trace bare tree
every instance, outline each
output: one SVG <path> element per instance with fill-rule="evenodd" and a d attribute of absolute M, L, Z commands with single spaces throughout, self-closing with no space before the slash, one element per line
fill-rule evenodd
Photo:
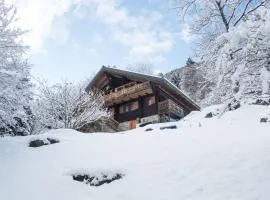
<path fill-rule="evenodd" d="M 41 82 L 39 89 L 38 97 L 36 101 L 35 108 L 35 112 L 36 120 L 39 125 L 38 129 L 47 128 L 66 128 L 79 129 L 88 124 L 99 120 L 105 117 L 109 117 L 109 112 L 104 106 L 104 101 L 103 94 L 99 91 L 89 91 L 87 94 L 84 89 L 81 85 L 75 85 L 71 83 L 65 81 L 52 86 L 53 87 L 48 86 L 46 82 Z"/>
<path fill-rule="evenodd" d="M 269 0 L 174 0 L 174 7 L 177 11 L 183 22 L 188 24 L 191 30 L 191 34 L 195 34 L 199 38 L 198 45 L 195 52 L 199 55 L 203 55 L 207 54 L 207 49 L 212 48 L 214 40 L 223 33 L 229 32 L 230 29 L 235 27 L 239 25 L 243 21 L 247 20 L 248 16 L 254 14 L 256 10 L 262 7 L 266 7 L 269 3 Z M 241 49 L 235 49 L 231 52 L 238 51 Z"/>
<path fill-rule="evenodd" d="M 73 129 L 79 129 L 90 123 L 97 121 L 103 118 L 108 118 L 110 115 L 110 113 L 104 105 L 104 99 L 103 94 L 101 91 L 95 90 L 90 90 L 87 94 L 84 90 L 83 93 L 80 88 L 80 95 L 77 100 L 75 104 L 75 108 L 73 113 L 72 115 L 71 124 Z"/>
<path fill-rule="evenodd" d="M 236 26 L 243 20 L 244 20 L 251 14 L 259 8 L 267 5 L 268 0 L 175 0 L 175 9 L 177 9 L 179 14 L 183 20 L 187 19 L 187 22 L 191 22 L 191 27 L 194 33 L 205 34 L 209 35 L 210 34 L 214 35 L 221 32 L 228 32 L 230 28 Z"/>

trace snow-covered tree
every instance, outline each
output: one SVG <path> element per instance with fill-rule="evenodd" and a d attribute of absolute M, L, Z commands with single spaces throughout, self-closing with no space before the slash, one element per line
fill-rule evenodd
<path fill-rule="evenodd" d="M 203 95 L 205 95 L 206 91 L 204 90 L 199 90 L 199 88 L 204 81 L 205 81 L 202 74 L 203 74 L 200 67 L 200 63 L 198 63 L 194 62 L 190 57 L 187 61 L 185 66 L 181 67 L 170 72 L 164 76 L 168 79 L 180 89 L 195 101 L 200 102 L 202 98 L 203 100 Z"/>
<path fill-rule="evenodd" d="M 32 129 L 32 115 L 30 107 L 31 94 L 30 71 L 30 66 L 26 58 L 26 52 L 28 47 L 24 46 L 21 40 L 21 37 L 25 32 L 14 26 L 16 10 L 11 6 L 5 5 L 4 1 L 0 0 L 0 134 L 25 135 L 30 134 Z"/>
<path fill-rule="evenodd" d="M 108 111 L 104 106 L 104 101 L 103 94 L 99 91 L 90 91 L 86 93 L 83 87 L 67 82 L 62 82 L 50 87 L 43 81 L 40 86 L 39 91 L 38 97 L 35 104 L 35 115 L 36 119 L 35 128 L 37 132 L 45 128 L 66 128 L 79 129 L 90 123 L 97 121 L 105 117 L 109 117 L 110 113 Z"/>
<path fill-rule="evenodd" d="M 208 49 L 213 56 L 209 59 L 205 57 L 206 65 L 203 67 L 207 69 L 206 77 L 208 81 L 213 84 L 213 91 L 205 102 L 208 103 L 218 103 L 227 99 L 236 98 L 269 98 L 270 92 L 270 64 L 269 60 L 270 50 L 270 21 L 269 23 L 270 15 L 269 9 L 265 8 L 262 8 L 256 12 L 256 15 L 251 16 L 236 28 L 231 29 L 228 33 L 225 33 L 216 38 L 212 49 Z"/>
<path fill-rule="evenodd" d="M 220 35 L 221 33 L 228 32 L 230 28 L 238 26 L 241 22 L 247 19 L 248 15 L 252 14 L 261 7 L 267 6 L 269 2 L 268 0 L 174 0 L 175 4 L 174 5 L 182 19 L 186 21 L 193 32 L 194 33 L 203 35 L 203 37 L 207 36 L 207 38 Z"/>
<path fill-rule="evenodd" d="M 185 23 L 188 23 L 192 34 L 197 34 L 197 52 L 201 59 L 197 68 L 203 78 L 199 82 L 197 90 L 197 99 L 204 105 L 219 103 L 236 98 L 262 98 L 269 95 L 269 20 L 269 0 L 209 0 L 205 1 L 199 0 L 176 0 L 179 13 L 186 20 Z"/>

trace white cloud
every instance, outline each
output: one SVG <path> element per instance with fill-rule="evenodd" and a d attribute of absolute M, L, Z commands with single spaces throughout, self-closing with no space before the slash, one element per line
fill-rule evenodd
<path fill-rule="evenodd" d="M 117 25 L 127 21 L 128 19 L 128 14 L 125 8 L 116 8 L 116 5 L 115 5 L 112 0 L 110 3 L 104 4 L 105 3 L 98 4 L 97 8 L 96 13 L 100 20 L 101 18 L 102 20 L 102 21 L 108 24 Z"/>
<path fill-rule="evenodd" d="M 82 48 L 80 44 L 74 40 L 72 40 L 71 43 L 72 47 L 76 49 L 81 49 Z"/>
<path fill-rule="evenodd" d="M 78 50 L 80 50 L 88 53 L 89 54 L 96 56 L 98 56 L 98 53 L 96 49 L 94 48 L 85 47 L 77 42 L 78 41 L 72 40 L 71 43 L 72 47 Z"/>
<path fill-rule="evenodd" d="M 51 27 L 50 37 L 56 41 L 58 43 L 63 44 L 67 42 L 69 38 L 69 29 L 68 31 L 69 22 L 64 18 L 57 18 L 52 22 Z"/>
<path fill-rule="evenodd" d="M 194 38 L 194 36 L 191 32 L 190 26 L 187 24 L 182 24 L 181 28 L 180 37 L 180 38 L 186 42 L 186 43 L 190 43 Z"/>
<path fill-rule="evenodd" d="M 155 57 L 160 56 L 170 50 L 174 42 L 174 35 L 162 25 L 163 21 L 163 15 L 157 11 L 149 10 L 143 10 L 135 15 L 130 13 L 130 12 L 126 7 L 122 6 L 118 0 L 36 0 L 8 0 L 13 2 L 18 8 L 18 12 L 20 19 L 19 24 L 25 29 L 32 30 L 25 39 L 26 43 L 31 46 L 33 52 L 37 52 L 42 51 L 43 44 L 46 38 L 50 37 L 61 43 L 66 42 L 69 38 L 68 22 L 64 20 L 59 20 L 64 14 L 70 11 L 73 5 L 77 5 L 76 9 L 73 11 L 74 15 L 81 19 L 85 17 L 92 20 L 94 19 L 107 27 L 112 37 L 108 39 L 114 40 L 128 49 L 128 56 L 134 60 L 148 60 Z M 104 40 L 96 31 L 93 36 L 97 42 L 101 42 Z M 183 33 L 185 37 L 187 36 Z"/>
<path fill-rule="evenodd" d="M 113 40 L 126 47 L 129 49 L 128 56 L 135 61 L 140 61 L 147 60 L 153 57 L 159 56 L 164 53 L 169 51 L 172 47 L 173 43 L 173 34 L 162 26 L 163 20 L 163 16 L 157 11 L 146 10 L 142 10 L 138 15 L 132 15 L 126 7 L 121 6 L 117 0 L 98 0 L 92 0 L 90 4 L 88 0 L 88 2 L 84 5 L 91 6 L 91 14 L 87 13 L 86 17 L 92 16 L 90 18 L 100 22 L 104 24 L 109 30 Z M 81 8 L 83 10 L 82 6 Z"/>
<path fill-rule="evenodd" d="M 104 42 L 104 39 L 102 35 L 96 32 L 94 32 L 91 37 L 92 37 L 92 40 L 98 43 L 100 43 Z"/>
<path fill-rule="evenodd" d="M 42 51 L 43 41 L 50 36 L 52 32 L 52 26 L 55 18 L 61 16 L 70 10 L 71 6 L 76 3 L 80 3 L 81 0 L 10 0 L 7 2 L 15 5 L 17 9 L 18 13 L 18 17 L 20 18 L 18 22 L 20 26 L 24 29 L 30 30 L 30 32 L 25 38 L 25 43 L 31 46 L 32 52 L 37 52 Z M 61 28 L 63 29 L 59 29 L 56 37 L 60 36 L 69 37 L 64 27 Z"/>
<path fill-rule="evenodd" d="M 86 48 L 87 52 L 88 52 L 93 55 L 98 56 L 98 53 L 96 49 L 94 48 Z"/>

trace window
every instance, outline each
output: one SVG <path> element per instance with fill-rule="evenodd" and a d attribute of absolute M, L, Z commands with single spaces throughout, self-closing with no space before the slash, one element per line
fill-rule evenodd
<path fill-rule="evenodd" d="M 119 110 L 120 114 L 136 110 L 140 107 L 139 106 L 138 101 L 133 102 L 129 103 L 122 105 L 121 105 Z"/>
<path fill-rule="evenodd" d="M 149 98 L 148 101 L 148 105 L 150 106 L 154 104 L 155 104 L 155 96 L 153 96 Z"/>

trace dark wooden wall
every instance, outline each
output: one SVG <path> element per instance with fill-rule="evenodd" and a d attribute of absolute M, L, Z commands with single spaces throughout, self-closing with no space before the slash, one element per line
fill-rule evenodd
<path fill-rule="evenodd" d="M 136 100 L 132 100 L 128 102 L 125 102 L 121 104 L 115 105 L 115 120 L 119 122 L 120 123 L 138 119 L 138 118 L 142 118 L 158 114 L 158 103 L 167 99 L 171 99 L 172 101 L 176 102 L 176 99 L 174 99 L 168 94 L 163 91 L 157 86 L 152 85 L 153 90 L 153 94 L 138 98 L 137 100 L 139 103 L 139 109 L 132 111 L 131 111 L 124 113 L 120 113 L 119 110 L 120 106 L 131 102 L 136 101 Z M 153 96 L 155 96 L 155 104 L 153 104 L 149 106 L 148 103 L 149 98 Z M 189 110 L 188 110 L 184 108 L 185 115 L 189 113 Z M 117 85 L 116 83 L 114 86 Z"/>
<path fill-rule="evenodd" d="M 124 104 L 129 103 L 134 101 L 136 100 L 132 100 L 132 101 L 122 103 L 122 104 L 119 104 L 115 106 L 115 117 L 114 115 L 115 120 L 119 122 L 120 123 L 128 121 L 134 120 L 140 117 L 140 109 L 138 109 L 136 110 L 123 113 L 120 113 L 120 106 L 124 105 Z"/>
<path fill-rule="evenodd" d="M 149 106 L 148 103 L 149 98 L 154 95 L 149 95 L 147 96 L 141 97 L 138 99 L 139 105 L 139 109 L 132 111 L 124 113 L 120 113 L 119 110 L 120 106 L 130 102 L 124 102 L 126 103 L 116 105 L 115 108 L 115 120 L 121 123 L 122 122 L 134 120 L 138 118 L 141 118 L 150 116 L 154 115 L 158 113 L 157 105 L 157 101 L 156 103 Z M 135 101 L 133 100 L 134 101 L 129 101 L 131 102 Z"/>

